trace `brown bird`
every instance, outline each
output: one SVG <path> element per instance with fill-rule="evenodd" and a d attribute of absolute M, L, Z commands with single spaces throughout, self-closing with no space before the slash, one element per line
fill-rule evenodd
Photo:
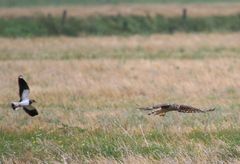
<path fill-rule="evenodd" d="M 148 107 L 142 107 L 138 109 L 143 110 L 155 110 L 152 112 L 148 113 L 148 115 L 152 115 L 152 114 L 154 115 L 165 116 L 166 113 L 172 111 L 176 111 L 184 113 L 204 113 L 212 111 L 216 110 L 214 109 L 216 108 L 212 108 L 207 110 L 201 110 L 201 109 L 186 105 L 172 104 L 159 104 L 157 105 L 156 105 Z"/>

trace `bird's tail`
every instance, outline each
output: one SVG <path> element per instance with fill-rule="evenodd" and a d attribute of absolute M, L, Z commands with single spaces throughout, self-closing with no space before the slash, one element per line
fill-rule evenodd
<path fill-rule="evenodd" d="M 13 101 L 11 104 L 12 109 L 15 110 L 16 110 L 17 106 Z"/>

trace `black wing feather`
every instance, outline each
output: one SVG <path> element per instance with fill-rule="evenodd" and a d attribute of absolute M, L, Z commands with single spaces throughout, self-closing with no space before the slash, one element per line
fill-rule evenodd
<path fill-rule="evenodd" d="M 19 95 L 21 100 L 21 97 L 24 90 L 29 90 L 29 87 L 27 83 L 23 78 L 21 74 L 18 78 L 19 90 Z"/>
<path fill-rule="evenodd" d="M 29 109 L 25 107 L 23 107 L 24 111 L 28 114 L 33 117 L 37 115 L 38 115 L 38 111 L 33 107 L 31 105 L 32 109 Z"/>

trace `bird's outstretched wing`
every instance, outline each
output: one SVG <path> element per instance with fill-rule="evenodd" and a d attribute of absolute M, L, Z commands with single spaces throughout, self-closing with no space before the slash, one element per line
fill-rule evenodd
<path fill-rule="evenodd" d="M 201 109 L 186 105 L 179 105 L 178 108 L 178 112 L 187 113 L 204 113 L 208 112 L 213 111 L 216 109 L 214 108 L 206 110 L 201 110 Z"/>
<path fill-rule="evenodd" d="M 20 101 L 21 101 L 25 99 L 29 99 L 29 95 L 30 91 L 29 87 L 26 81 L 24 80 L 22 75 L 21 74 L 18 78 L 19 91 Z"/>
<path fill-rule="evenodd" d="M 34 106 L 30 105 L 29 106 L 23 107 L 24 111 L 28 114 L 33 117 L 39 114 L 38 113 L 38 112 Z"/>

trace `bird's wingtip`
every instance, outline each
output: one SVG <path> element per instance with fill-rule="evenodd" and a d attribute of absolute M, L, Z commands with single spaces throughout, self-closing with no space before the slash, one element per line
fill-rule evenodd
<path fill-rule="evenodd" d="M 23 75 L 19 75 L 18 78 L 23 78 Z"/>
<path fill-rule="evenodd" d="M 138 109 L 143 111 L 152 110 L 152 108 L 150 107 L 139 107 Z"/>
<path fill-rule="evenodd" d="M 139 110 L 143 110 L 146 109 L 142 107 L 138 104 L 136 104 L 137 107 L 135 108 Z"/>
<path fill-rule="evenodd" d="M 208 112 L 215 111 L 216 108 L 214 107 L 215 108 L 211 108 L 206 111 Z"/>
<path fill-rule="evenodd" d="M 215 111 L 216 108 L 214 107 L 215 108 L 211 108 L 210 111 Z"/>

